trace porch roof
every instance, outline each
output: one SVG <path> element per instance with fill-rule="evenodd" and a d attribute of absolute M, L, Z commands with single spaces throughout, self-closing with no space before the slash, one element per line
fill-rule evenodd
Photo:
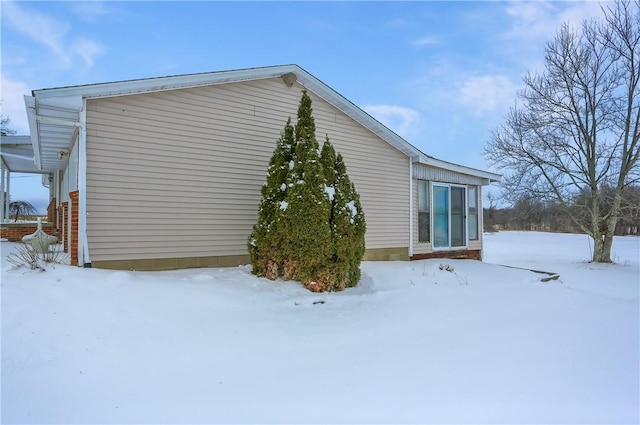
<path fill-rule="evenodd" d="M 25 103 L 31 135 L 31 140 L 36 166 L 43 172 L 49 172 L 64 169 L 68 160 L 68 155 L 80 127 L 80 115 L 82 107 L 82 97 L 76 96 L 66 96 L 62 95 L 50 98 L 25 96 Z"/>
<path fill-rule="evenodd" d="M 11 172 L 24 173 L 47 173 L 38 168 L 35 163 L 34 152 L 30 136 L 0 136 L 0 155 L 3 167 Z"/>

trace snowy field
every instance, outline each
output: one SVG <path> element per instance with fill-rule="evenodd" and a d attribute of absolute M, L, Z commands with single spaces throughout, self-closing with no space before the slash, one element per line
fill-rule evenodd
<path fill-rule="evenodd" d="M 590 239 L 581 235 L 505 232 L 485 235 L 485 263 L 468 260 L 440 260 L 363 263 L 363 280 L 359 286 L 340 293 L 312 294 L 294 282 L 272 282 L 252 276 L 247 266 L 222 269 L 197 269 L 169 272 L 126 272 L 58 266 L 44 273 L 11 268 L 5 257 L 16 244 L 2 242 L 2 423 L 559 423 L 637 423 L 639 419 L 639 328 L 640 238 L 616 238 L 613 248 L 616 265 L 590 264 Z M 541 283 L 541 275 L 496 263 L 561 273 L 559 280 Z M 441 263 L 452 266 L 454 271 L 440 270 Z"/>

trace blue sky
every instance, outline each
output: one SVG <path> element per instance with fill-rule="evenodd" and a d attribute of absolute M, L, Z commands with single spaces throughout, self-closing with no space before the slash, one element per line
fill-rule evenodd
<path fill-rule="evenodd" d="M 1 2 L 1 87 L 2 115 L 11 117 L 11 127 L 21 134 L 29 134 L 22 96 L 34 89 L 293 63 L 298 64 L 428 154 L 444 160 L 491 171 L 481 154 L 492 129 L 499 125 L 514 102 L 524 74 L 541 70 L 545 44 L 565 21 L 577 26 L 584 19 L 601 16 L 600 2 L 486 2 L 62 2 Z M 46 205 L 47 192 L 36 177 L 16 176 L 12 181 L 12 197 Z"/>

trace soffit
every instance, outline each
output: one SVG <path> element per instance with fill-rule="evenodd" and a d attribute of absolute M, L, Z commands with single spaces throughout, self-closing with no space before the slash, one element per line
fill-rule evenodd
<path fill-rule="evenodd" d="M 37 98 L 25 97 L 33 147 L 35 155 L 36 164 L 40 170 L 45 171 L 61 170 L 65 168 L 68 158 L 68 153 L 71 149 L 79 128 L 82 99 L 76 96 L 69 97 Z"/>

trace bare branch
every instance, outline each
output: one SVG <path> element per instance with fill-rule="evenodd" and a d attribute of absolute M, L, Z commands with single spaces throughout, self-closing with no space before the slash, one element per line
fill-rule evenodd
<path fill-rule="evenodd" d="M 485 154 L 490 163 L 506 171 L 503 185 L 506 199 L 516 201 L 533 196 L 540 200 L 553 202 L 562 207 L 582 230 L 595 239 L 594 261 L 609 261 L 612 236 L 619 218 L 627 210 L 624 189 L 640 181 L 640 0 L 633 2 L 619 0 L 603 9 L 603 19 L 585 21 L 579 31 L 564 24 L 545 48 L 545 73 L 533 75 L 527 72 L 523 79 L 525 87 L 518 95 L 520 101 L 507 115 L 504 125 L 493 131 Z M 604 189 L 610 202 L 602 202 Z"/>

